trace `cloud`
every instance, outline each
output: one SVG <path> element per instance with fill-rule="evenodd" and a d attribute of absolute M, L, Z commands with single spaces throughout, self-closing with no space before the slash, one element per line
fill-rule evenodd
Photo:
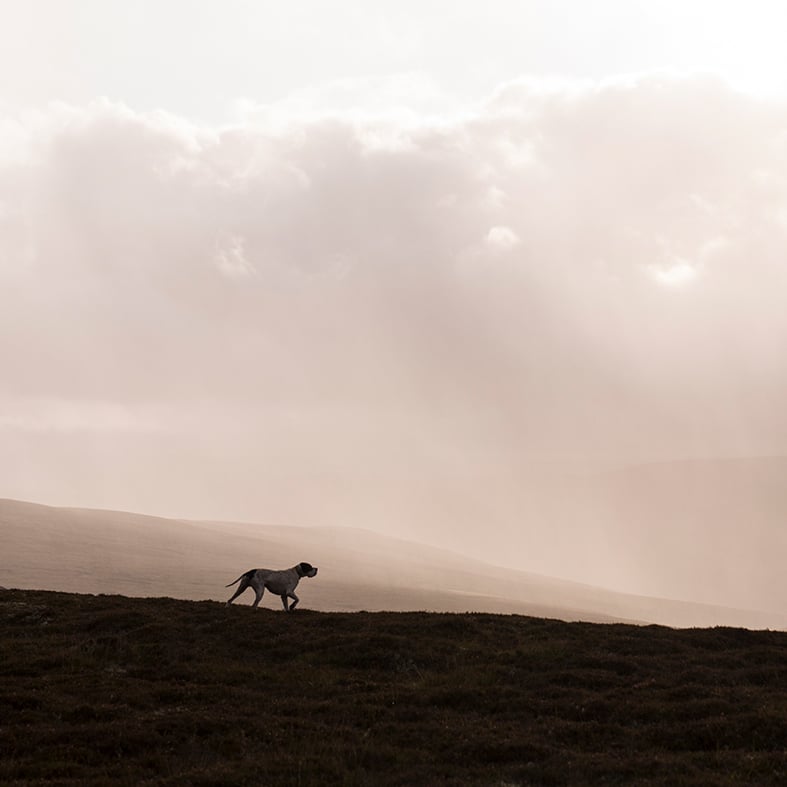
<path fill-rule="evenodd" d="M 651 269 L 655 279 L 666 286 L 683 286 L 694 280 L 698 276 L 697 269 L 684 260 L 676 259 L 671 262 L 668 267 L 658 267 Z"/>
<path fill-rule="evenodd" d="M 631 370 L 656 363 L 646 376 L 674 380 L 676 391 L 685 388 L 688 358 L 713 352 L 711 335 L 723 336 L 747 317 L 752 304 L 734 298 L 742 284 L 750 299 L 763 287 L 757 314 L 781 336 L 785 326 L 772 286 L 783 281 L 780 253 L 786 197 L 782 106 L 752 101 L 712 80 L 656 76 L 608 83 L 511 83 L 471 114 L 414 126 L 319 115 L 293 122 L 285 129 L 260 122 L 224 129 L 200 129 L 163 114 L 143 115 L 104 101 L 85 108 L 57 107 L 27 123 L 25 152 L 4 165 L 0 235 L 6 296 L 4 362 L 13 373 L 9 387 L 47 393 L 147 399 L 189 396 L 198 379 L 206 394 L 219 397 L 263 386 L 263 367 L 277 366 L 277 388 L 305 401 L 332 398 L 373 405 L 386 392 L 427 407 L 450 379 L 468 406 L 486 403 L 490 394 L 473 364 L 487 372 L 491 357 L 511 374 L 511 386 L 540 408 L 538 385 L 525 386 L 549 363 L 555 389 L 569 383 L 571 358 L 591 359 L 588 382 L 621 390 L 633 384 Z M 369 362 L 384 369 L 382 392 L 348 384 L 354 366 Z M 692 306 L 677 314 L 659 283 L 692 283 Z M 265 363 L 243 364 L 222 350 L 224 341 Z M 468 256 L 491 261 L 504 250 L 512 264 L 462 266 Z M 370 128 L 384 124 L 396 147 L 373 143 Z M 739 337 L 727 363 L 745 363 L 747 339 Z M 695 383 L 725 389 L 717 373 Z M 439 351 L 461 341 L 465 357 Z M 41 362 L 31 364 L 24 347 L 36 348 Z M 221 372 L 204 381 L 202 369 L 214 366 Z M 284 359 L 320 357 L 315 366 Z M 14 124 L 14 143 L 19 149 L 20 123 Z"/>
<path fill-rule="evenodd" d="M 254 275 L 254 269 L 246 258 L 244 247 L 245 243 L 243 238 L 238 236 L 232 236 L 218 244 L 214 260 L 217 267 L 221 273 L 230 278 L 245 278 Z"/>
<path fill-rule="evenodd" d="M 513 230 L 505 226 L 493 226 L 488 232 L 486 238 L 487 243 L 490 247 L 499 249 L 504 251 L 511 249 L 520 243 L 520 239 Z"/>

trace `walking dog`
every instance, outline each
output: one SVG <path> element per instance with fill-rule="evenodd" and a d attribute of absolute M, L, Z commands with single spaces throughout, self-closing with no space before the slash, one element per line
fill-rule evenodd
<path fill-rule="evenodd" d="M 231 598 L 226 602 L 228 606 L 243 592 L 250 586 L 254 590 L 256 597 L 252 605 L 256 609 L 266 589 L 280 597 L 285 611 L 293 611 L 300 600 L 294 591 L 301 578 L 316 576 L 318 569 L 307 562 L 302 562 L 293 567 L 285 570 L 253 569 L 248 571 L 225 587 L 230 587 L 240 582 L 239 587 Z M 288 599 L 292 599 L 292 603 L 288 605 Z"/>

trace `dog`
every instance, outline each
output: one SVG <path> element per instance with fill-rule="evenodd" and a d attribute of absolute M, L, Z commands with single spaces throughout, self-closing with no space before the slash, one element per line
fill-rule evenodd
<path fill-rule="evenodd" d="M 227 606 L 231 605 L 234 600 L 250 586 L 254 590 L 256 597 L 252 606 L 256 608 L 263 596 L 265 589 L 280 596 L 285 611 L 293 611 L 300 600 L 294 591 L 301 578 L 316 576 L 318 569 L 307 562 L 302 562 L 293 567 L 285 570 L 253 569 L 248 571 L 225 587 L 230 587 L 240 582 L 239 587 L 231 598 L 226 602 Z M 288 599 L 292 599 L 292 604 L 288 603 Z"/>

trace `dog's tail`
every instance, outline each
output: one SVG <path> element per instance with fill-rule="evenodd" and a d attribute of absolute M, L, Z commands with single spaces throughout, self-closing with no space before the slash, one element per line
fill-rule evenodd
<path fill-rule="evenodd" d="M 249 576 L 254 573 L 257 569 L 253 569 L 246 572 L 241 575 L 235 580 L 229 584 L 224 587 L 230 587 L 234 585 L 238 582 L 245 577 Z"/>

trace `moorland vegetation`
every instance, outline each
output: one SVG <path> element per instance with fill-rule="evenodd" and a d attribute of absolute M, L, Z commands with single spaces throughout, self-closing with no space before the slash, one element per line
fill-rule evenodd
<path fill-rule="evenodd" d="M 787 780 L 787 632 L 724 628 L 683 630 L 652 626 L 576 623 L 511 615 L 478 614 L 285 612 L 205 602 L 3 589 L 0 593 L 0 783 L 7 785 L 351 785 L 784 784 Z"/>

